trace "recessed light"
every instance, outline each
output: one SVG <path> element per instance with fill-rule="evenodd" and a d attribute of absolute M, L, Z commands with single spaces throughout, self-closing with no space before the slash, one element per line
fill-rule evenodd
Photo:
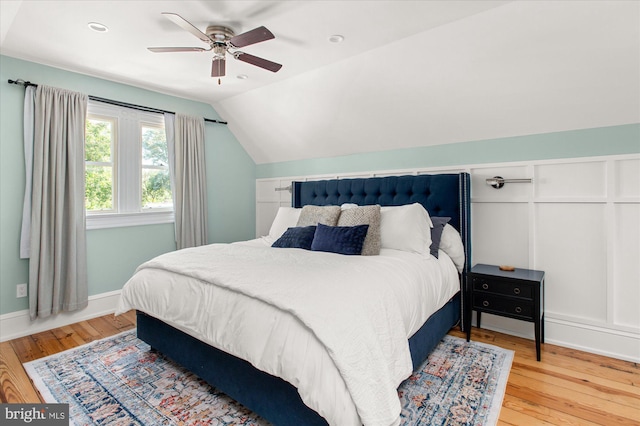
<path fill-rule="evenodd" d="M 96 32 L 106 32 L 108 31 L 108 27 L 100 23 L 96 22 L 89 22 L 88 25 L 88 27 L 92 30 Z"/>
<path fill-rule="evenodd" d="M 344 41 L 344 36 L 336 34 L 329 37 L 328 40 L 332 43 L 340 43 Z"/>
<path fill-rule="evenodd" d="M 246 74 L 241 74 L 237 75 L 237 78 L 241 80 L 245 80 L 249 78 L 248 77 Z"/>

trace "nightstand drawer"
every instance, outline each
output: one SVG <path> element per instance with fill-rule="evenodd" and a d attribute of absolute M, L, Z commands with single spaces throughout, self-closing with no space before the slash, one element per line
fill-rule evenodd
<path fill-rule="evenodd" d="M 494 312 L 498 314 L 506 314 L 518 318 L 530 320 L 534 320 L 534 310 L 533 303 L 508 297 L 503 297 L 482 293 L 475 293 L 474 291 L 472 304 L 474 309 L 478 309 L 488 313 Z"/>
<path fill-rule="evenodd" d="M 493 293 L 508 296 L 513 296 L 533 300 L 534 295 L 532 286 L 512 281 L 504 281 L 496 279 L 475 276 L 473 279 L 473 290 Z"/>

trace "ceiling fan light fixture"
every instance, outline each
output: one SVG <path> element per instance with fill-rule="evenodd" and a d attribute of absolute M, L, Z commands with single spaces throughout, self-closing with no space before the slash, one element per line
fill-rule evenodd
<path fill-rule="evenodd" d="M 248 75 L 244 74 L 239 74 L 238 76 L 237 74 L 237 79 L 244 80 L 248 79 Z"/>
<path fill-rule="evenodd" d="M 215 44 L 213 48 L 214 56 L 213 60 L 218 59 L 225 59 L 226 47 L 224 44 Z"/>
<path fill-rule="evenodd" d="M 214 57 L 212 61 L 212 67 L 211 76 L 214 77 L 221 77 L 225 76 L 226 70 L 226 61 L 224 57 L 222 58 L 218 58 Z"/>
<path fill-rule="evenodd" d="M 217 77 L 220 85 L 220 77 L 225 76 L 226 60 L 227 51 L 233 58 L 272 72 L 278 72 L 283 65 L 256 56 L 232 50 L 251 45 L 276 38 L 267 28 L 262 26 L 238 35 L 231 29 L 225 26 L 211 25 L 207 27 L 206 33 L 201 31 L 187 20 L 175 13 L 163 12 L 162 14 L 173 22 L 205 43 L 209 45 L 209 48 L 191 47 L 149 47 L 148 50 L 155 53 L 186 52 L 195 52 L 213 51 L 211 77 Z"/>
<path fill-rule="evenodd" d="M 96 22 L 90 22 L 87 24 L 90 29 L 96 32 L 103 33 L 108 31 L 108 27 L 106 25 Z"/>

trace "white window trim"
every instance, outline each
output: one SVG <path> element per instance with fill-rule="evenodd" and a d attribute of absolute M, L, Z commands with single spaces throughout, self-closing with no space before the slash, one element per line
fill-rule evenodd
<path fill-rule="evenodd" d="M 135 110 L 123 107 L 89 101 L 88 114 L 107 117 L 116 117 L 118 133 L 116 137 L 118 142 L 115 151 L 116 176 L 114 192 L 117 198 L 115 201 L 118 211 L 101 212 L 97 211 L 86 213 L 86 230 L 170 223 L 175 222 L 174 208 L 143 209 L 140 203 L 141 189 L 136 185 L 129 185 L 119 186 L 117 182 L 141 182 L 141 158 L 142 154 L 139 136 L 135 143 L 127 143 L 121 135 L 128 130 L 132 134 L 138 134 L 142 123 L 164 126 L 164 117 L 158 114 Z M 135 159 L 131 161 L 119 161 L 123 157 Z"/>
<path fill-rule="evenodd" d="M 86 225 L 86 230 L 121 227 L 148 225 L 157 224 L 174 223 L 175 219 L 174 212 L 165 210 L 163 211 L 151 212 L 147 211 L 143 212 L 127 213 L 99 213 L 87 214 Z"/>

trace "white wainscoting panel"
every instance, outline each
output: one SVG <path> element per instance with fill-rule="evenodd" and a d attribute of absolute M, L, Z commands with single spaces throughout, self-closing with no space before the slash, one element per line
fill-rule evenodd
<path fill-rule="evenodd" d="M 268 235 L 272 223 L 275 217 L 280 206 L 280 202 L 261 202 L 256 204 L 256 237 Z"/>
<path fill-rule="evenodd" d="M 264 236 L 268 235 L 271 226 L 280 206 L 291 206 L 291 183 L 292 179 L 270 179 L 266 180 L 256 180 L 256 237 Z"/>
<path fill-rule="evenodd" d="M 367 173 L 303 176 L 257 180 L 256 216 L 259 232 L 267 232 L 279 205 L 290 205 L 290 193 L 284 199 L 267 195 L 276 187 L 292 180 L 311 180 L 415 174 L 470 172 L 472 182 L 472 263 L 504 264 L 545 271 L 545 342 L 634 361 L 640 363 L 640 155 L 629 155 L 507 163 L 466 165 L 459 167 L 372 171 Z M 484 314 L 482 322 L 483 327 L 533 339 L 533 324 L 492 315 Z M 501 176 L 506 179 L 533 179 L 533 183 L 507 183 L 502 189 L 495 189 L 486 184 L 486 178 Z"/>
<path fill-rule="evenodd" d="M 628 159 L 624 160 L 618 160 L 614 162 L 615 174 L 615 196 L 619 198 L 634 199 L 637 201 L 640 199 L 640 159 Z"/>
<path fill-rule="evenodd" d="M 266 181 L 262 180 L 258 180 L 256 183 L 256 199 L 260 202 L 274 202 L 279 203 L 281 195 L 279 191 L 274 191 L 280 184 L 280 180 L 270 180 Z"/>
<path fill-rule="evenodd" d="M 606 194 L 607 183 L 606 166 L 606 162 L 602 161 L 595 162 L 585 162 L 550 164 L 543 164 L 535 167 L 537 197 L 544 198 L 561 198 L 559 199 L 591 198 L 604 197 Z"/>
<path fill-rule="evenodd" d="M 529 249 L 530 245 L 528 228 L 529 218 L 529 208 L 527 203 L 478 203 L 473 204 L 472 215 L 472 246 L 474 263 L 482 263 L 495 264 L 498 258 L 501 265 L 526 265 L 529 261 Z"/>
<path fill-rule="evenodd" d="M 613 301 L 612 318 L 614 325 L 640 330 L 640 238 L 640 204 L 635 204 L 617 204 L 615 211 L 615 223 L 613 267 L 612 297 Z"/>
<path fill-rule="evenodd" d="M 545 297 L 547 317 L 559 314 L 577 318 L 603 322 L 607 320 L 607 265 L 605 207 L 600 204 L 585 204 L 542 203 L 537 205 L 535 257 L 537 268 L 545 270 Z"/>

